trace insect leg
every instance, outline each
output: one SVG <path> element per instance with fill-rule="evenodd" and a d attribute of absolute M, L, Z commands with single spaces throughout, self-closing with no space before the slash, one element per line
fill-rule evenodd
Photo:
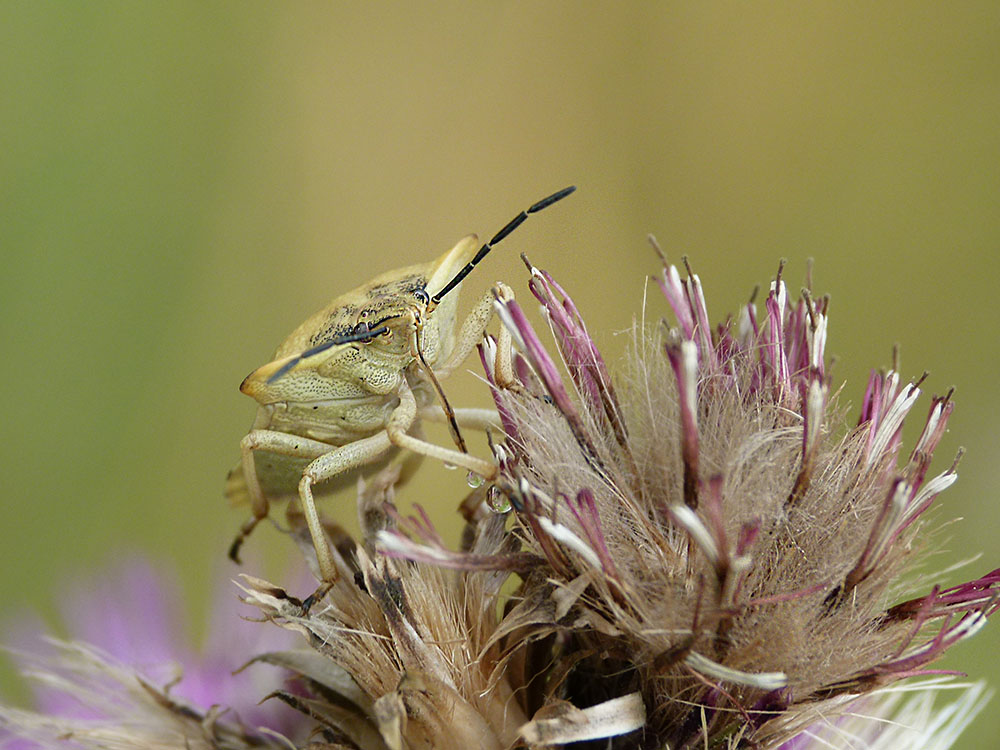
<path fill-rule="evenodd" d="M 460 427 L 483 431 L 491 430 L 496 431 L 502 431 L 502 426 L 496 411 L 492 409 L 482 408 L 459 408 L 453 410 L 453 416 Z M 438 423 L 444 423 L 448 417 L 442 408 L 437 405 L 430 405 L 419 409 L 419 418 Z"/>
<path fill-rule="evenodd" d="M 483 342 L 486 327 L 493 314 L 496 305 L 514 299 L 514 293 L 504 282 L 498 282 L 480 301 L 466 320 L 456 346 L 452 355 L 445 364 L 445 368 L 457 366 L 460 362 L 458 355 L 464 358 L 471 349 Z M 504 389 L 516 387 L 513 363 L 513 348 L 511 332 L 501 324 L 495 346 L 490 346 L 487 341 L 487 366 L 492 368 L 492 379 L 498 388 Z"/>
<path fill-rule="evenodd" d="M 299 495 L 303 511 L 317 556 L 317 561 L 322 580 L 322 587 L 307 600 L 308 605 L 319 599 L 338 578 L 337 568 L 330 551 L 314 501 L 312 485 L 334 477 L 359 466 L 376 461 L 391 449 L 392 445 L 386 432 L 382 431 L 370 437 L 357 440 L 331 451 L 326 444 L 326 452 L 313 460 L 304 470 L 299 486 Z"/>
<path fill-rule="evenodd" d="M 501 324 L 497 341 L 497 350 L 494 360 L 494 381 L 499 388 L 509 388 L 516 383 L 513 362 L 513 345 L 511 333 L 506 326 Z M 513 299 L 514 295 L 512 290 L 505 284 L 498 282 L 492 292 L 495 302 L 502 303 Z"/>
<path fill-rule="evenodd" d="M 267 497 L 263 493 L 255 466 L 254 451 L 263 450 L 284 455 L 306 458 L 315 458 L 329 451 L 331 446 L 321 442 L 280 432 L 267 430 L 252 430 L 241 441 L 241 461 L 243 475 L 251 505 L 252 517 L 243 523 L 237 536 L 230 547 L 229 556 L 233 561 L 239 563 L 239 551 L 246 539 L 260 521 L 268 516 L 269 505 Z"/>
<path fill-rule="evenodd" d="M 404 379 L 398 392 L 400 403 L 392 413 L 386 428 L 387 435 L 392 444 L 423 455 L 438 459 L 454 466 L 458 466 L 478 474 L 488 480 L 494 479 L 497 474 L 497 468 L 492 462 L 434 444 L 408 434 L 417 417 L 417 410 L 414 395 Z"/>
<path fill-rule="evenodd" d="M 495 299 L 507 300 L 513 297 L 513 291 L 505 284 L 498 282 L 495 287 L 484 295 L 476 304 L 463 323 L 452 350 L 443 364 L 436 368 L 436 372 L 440 378 L 446 377 L 463 363 L 477 345 L 481 343 L 486 329 L 493 317 Z M 502 329 L 501 336 L 505 335 Z"/>

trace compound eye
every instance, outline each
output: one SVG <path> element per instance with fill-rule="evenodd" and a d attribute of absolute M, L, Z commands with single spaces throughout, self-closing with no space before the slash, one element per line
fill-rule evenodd
<path fill-rule="evenodd" d="M 430 300 L 430 296 L 429 295 L 424 288 L 419 288 L 415 290 L 414 289 L 413 294 L 416 300 L 422 304 L 425 305 L 429 304 Z"/>

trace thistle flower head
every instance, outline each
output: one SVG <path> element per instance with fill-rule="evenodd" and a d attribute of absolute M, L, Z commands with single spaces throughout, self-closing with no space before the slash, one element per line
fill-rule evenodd
<path fill-rule="evenodd" d="M 828 299 L 816 299 L 808 289 L 792 304 L 779 271 L 759 312 L 752 302 L 713 330 L 699 277 L 689 271 L 686 278 L 664 259 L 663 275 L 657 280 L 676 323 L 636 327 L 626 378 L 614 383 L 572 300 L 547 273 L 530 266 L 531 286 L 553 333 L 571 383 L 567 384 L 516 300 L 498 301 L 498 312 L 518 343 L 516 382 L 492 384 L 509 435 L 501 453 L 504 481 L 526 550 L 545 560 L 545 573 L 525 580 L 522 597 L 573 596 L 576 601 L 561 624 L 576 643 L 574 668 L 566 671 L 563 694 L 583 706 L 637 692 L 647 710 L 640 741 L 682 747 L 724 737 L 734 746 L 751 741 L 771 747 L 814 721 L 819 706 L 843 705 L 840 696 L 861 694 L 908 676 L 936 673 L 924 668 L 952 644 L 976 631 L 997 607 L 1000 570 L 956 587 L 902 600 L 923 514 L 956 478 L 955 466 L 929 477 L 931 458 L 952 410 L 951 394 L 932 397 L 922 432 L 910 453 L 902 454 L 902 424 L 920 396 L 920 381 L 905 383 L 895 371 L 871 373 L 857 425 L 848 425 L 825 368 Z M 488 349 L 487 370 L 496 372 L 497 350 Z"/>
<path fill-rule="evenodd" d="M 3 731 L 32 740 L 11 742 L 11 747 L 266 747 L 273 743 L 256 729 L 262 726 L 275 733 L 295 736 L 296 714 L 276 702 L 260 705 L 261 697 L 282 684 L 284 675 L 269 667 L 241 669 L 254 654 L 284 648 L 293 640 L 287 633 L 243 619 L 252 612 L 231 595 L 228 575 L 218 582 L 212 621 L 203 647 L 195 648 L 186 637 L 180 595 L 166 574 L 141 558 L 134 558 L 99 576 L 76 579 L 60 602 L 61 618 L 71 640 L 57 639 L 33 619 L 16 621 L 11 629 L 18 634 L 11 652 L 31 679 L 37 712 L 0 706 L 0 746 L 7 747 Z"/>

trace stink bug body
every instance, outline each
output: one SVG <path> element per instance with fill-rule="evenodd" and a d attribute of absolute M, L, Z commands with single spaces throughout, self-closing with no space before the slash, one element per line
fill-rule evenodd
<path fill-rule="evenodd" d="M 254 425 L 241 442 L 241 463 L 231 474 L 226 494 L 246 497 L 254 514 L 242 527 L 229 553 L 237 561 L 240 546 L 258 522 L 267 516 L 270 500 L 297 495 L 315 548 L 322 584 L 328 587 L 338 576 L 314 503 L 314 486 L 328 487 L 357 467 L 389 461 L 398 450 L 437 458 L 491 480 L 497 475 L 494 463 L 468 454 L 458 427 L 484 428 L 496 424 L 496 414 L 484 409 L 451 410 L 438 382 L 460 365 L 481 339 L 492 316 L 494 296 L 508 297 L 510 290 L 501 283 L 480 300 L 456 332 L 457 297 L 460 283 L 491 250 L 532 214 L 569 195 L 576 188 L 568 187 L 530 206 L 515 217 L 488 242 L 480 246 L 472 234 L 432 262 L 390 271 L 339 297 L 301 324 L 276 350 L 273 360 L 248 375 L 239 389 L 260 403 Z M 448 422 L 458 451 L 423 440 L 418 430 L 422 418 Z"/>

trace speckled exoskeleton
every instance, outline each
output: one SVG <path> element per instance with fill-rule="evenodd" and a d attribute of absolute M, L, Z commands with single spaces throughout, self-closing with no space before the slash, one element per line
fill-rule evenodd
<path fill-rule="evenodd" d="M 241 442 L 241 463 L 230 475 L 226 494 L 247 499 L 253 511 L 230 548 L 230 556 L 237 561 L 240 546 L 259 521 L 267 517 L 270 500 L 297 495 L 316 553 L 322 585 L 309 604 L 337 579 L 337 572 L 314 502 L 314 485 L 333 486 L 355 467 L 389 461 L 398 450 L 436 458 L 491 481 L 497 475 L 494 462 L 468 454 L 459 427 L 484 429 L 498 424 L 495 412 L 484 409 L 451 409 L 438 382 L 460 365 L 480 341 L 492 316 L 494 299 L 512 294 L 501 282 L 479 301 L 456 333 L 456 309 L 460 283 L 490 250 L 532 214 L 571 194 L 570 186 L 538 202 L 516 216 L 488 242 L 480 246 L 475 235 L 469 235 L 432 262 L 387 272 L 340 296 L 300 325 L 277 349 L 272 360 L 247 376 L 239 389 L 260 403 L 253 427 Z M 458 450 L 423 440 L 419 427 L 422 419 L 447 422 Z M 501 344 L 497 367 L 509 367 L 509 337 Z"/>

